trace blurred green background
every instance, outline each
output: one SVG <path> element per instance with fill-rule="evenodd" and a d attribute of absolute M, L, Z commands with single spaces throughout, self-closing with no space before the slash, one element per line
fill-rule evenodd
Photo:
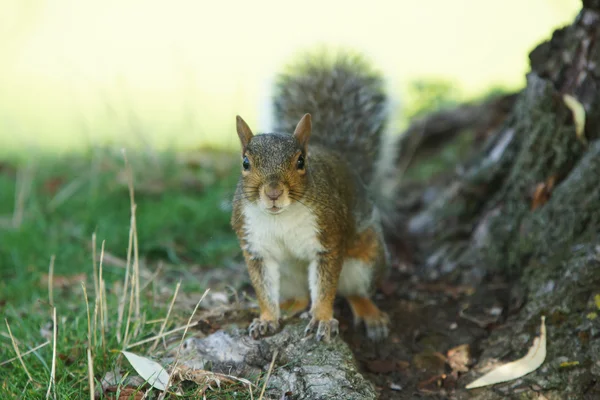
<path fill-rule="evenodd" d="M 390 80 L 390 87 L 404 111 L 398 122 L 403 123 L 419 106 L 414 89 L 414 81 L 441 82 L 455 100 L 462 100 L 481 95 L 492 88 L 514 89 L 524 85 L 524 75 L 528 69 L 527 54 L 535 45 L 549 36 L 554 28 L 572 21 L 581 6 L 580 0 L 481 0 L 375 1 L 363 2 L 305 0 L 294 4 L 273 0 L 243 1 L 65 0 L 3 0 L 0 15 L 0 146 L 2 154 L 37 150 L 63 152 L 103 144 L 178 149 L 208 144 L 224 148 L 238 146 L 233 130 L 233 115 L 240 114 L 254 127 L 266 129 L 264 106 L 270 78 L 299 50 L 322 44 L 346 46 L 366 53 Z"/>

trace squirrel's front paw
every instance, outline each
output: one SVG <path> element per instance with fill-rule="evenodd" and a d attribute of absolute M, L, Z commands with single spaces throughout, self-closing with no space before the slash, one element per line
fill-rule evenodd
<path fill-rule="evenodd" d="M 263 320 L 259 318 L 255 318 L 249 327 L 249 335 L 254 339 L 255 339 L 275 333 L 279 325 L 277 321 L 267 320 Z"/>
<path fill-rule="evenodd" d="M 333 318 L 329 320 L 319 320 L 312 318 L 305 330 L 305 335 L 307 335 L 316 332 L 316 340 L 319 341 L 329 342 L 331 338 L 336 336 L 339 332 L 339 321 Z"/>

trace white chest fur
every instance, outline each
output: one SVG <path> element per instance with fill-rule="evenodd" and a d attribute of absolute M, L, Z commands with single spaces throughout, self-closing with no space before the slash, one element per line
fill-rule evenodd
<path fill-rule="evenodd" d="M 243 210 L 245 220 L 247 245 L 250 252 L 263 258 L 280 264 L 300 261 L 309 262 L 315 259 L 317 254 L 322 248 L 317 236 L 318 232 L 316 217 L 312 211 L 298 203 L 293 203 L 282 213 L 275 215 L 269 214 L 253 204 L 247 204 Z"/>

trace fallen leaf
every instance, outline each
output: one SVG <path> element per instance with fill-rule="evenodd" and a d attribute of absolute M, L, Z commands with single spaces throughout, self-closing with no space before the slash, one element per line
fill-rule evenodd
<path fill-rule="evenodd" d="M 106 398 L 110 400 L 142 400 L 145 395 L 145 391 L 136 388 L 126 387 L 121 387 L 119 391 L 119 387 L 115 386 L 116 387 L 109 387 L 105 390 Z M 118 397 L 116 396 L 118 392 Z"/>
<path fill-rule="evenodd" d="M 434 388 L 436 389 L 440 387 L 445 379 L 446 379 L 446 374 L 439 374 L 425 380 L 426 381 L 419 382 L 417 386 L 419 391 L 428 392 L 432 392 Z"/>
<path fill-rule="evenodd" d="M 390 387 L 391 390 L 396 391 L 402 391 L 402 389 L 403 389 L 401 385 L 396 383 L 391 383 L 389 387 Z"/>
<path fill-rule="evenodd" d="M 166 391 L 169 379 L 169 375 L 161 365 L 154 361 L 126 351 L 122 351 L 122 352 L 139 375 L 152 386 L 161 391 Z"/>
<path fill-rule="evenodd" d="M 397 367 L 397 363 L 392 360 L 374 360 L 366 362 L 366 366 L 369 371 L 374 373 L 383 374 L 389 373 L 395 371 Z"/>
<path fill-rule="evenodd" d="M 469 368 L 467 366 L 470 361 L 470 348 L 468 344 L 464 344 L 451 349 L 447 353 L 447 362 L 452 370 L 452 374 L 457 377 L 459 372 L 468 372 Z"/>
<path fill-rule="evenodd" d="M 426 350 L 413 356 L 412 365 L 418 370 L 441 374 L 445 370 L 446 358 L 442 353 Z"/>
<path fill-rule="evenodd" d="M 86 274 L 84 273 L 67 276 L 54 275 L 52 278 L 52 284 L 54 288 L 64 288 L 75 285 L 80 285 L 81 283 L 86 281 Z M 41 285 L 48 285 L 49 275 L 44 273 L 41 278 Z"/>
<path fill-rule="evenodd" d="M 534 210 L 545 204 L 549 199 L 552 191 L 555 184 L 556 178 L 555 176 L 551 176 L 544 182 L 537 184 L 532 197 L 531 210 Z"/>
<path fill-rule="evenodd" d="M 588 313 L 586 317 L 587 317 L 587 319 L 591 320 L 595 320 L 598 316 L 599 315 L 595 312 L 592 312 Z"/>
<path fill-rule="evenodd" d="M 465 389 L 471 389 L 491 385 L 498 383 L 510 381 L 526 375 L 534 371 L 541 366 L 545 359 L 546 355 L 546 336 L 545 317 L 541 316 L 541 321 L 540 336 L 535 338 L 531 347 L 526 355 L 520 359 L 503 365 L 498 367 L 476 380 L 467 385 Z"/>
<path fill-rule="evenodd" d="M 596 294 L 594 297 L 594 301 L 597 309 L 600 310 L 600 294 Z"/>
<path fill-rule="evenodd" d="M 409 368 L 410 364 L 410 363 L 406 361 L 400 360 L 401 361 L 397 361 L 396 365 L 398 370 L 405 370 Z"/>
<path fill-rule="evenodd" d="M 580 364 L 579 361 L 566 361 L 561 363 L 560 364 L 560 368 L 568 368 L 577 366 Z"/>
<path fill-rule="evenodd" d="M 290 391 L 286 391 L 282 396 L 280 400 L 292 400 L 293 393 Z"/>
<path fill-rule="evenodd" d="M 584 135 L 586 116 L 585 108 L 583 106 L 574 96 L 567 94 L 563 94 L 563 100 L 566 106 L 570 109 L 572 113 L 575 126 L 576 136 L 582 143 L 587 144 L 587 141 Z"/>

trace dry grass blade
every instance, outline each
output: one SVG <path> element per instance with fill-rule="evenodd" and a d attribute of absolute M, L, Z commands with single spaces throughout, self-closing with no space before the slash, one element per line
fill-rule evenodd
<path fill-rule="evenodd" d="M 130 277 L 130 271 L 131 261 L 133 246 L 133 242 L 135 219 L 135 209 L 133 206 L 132 208 L 130 220 L 130 226 L 128 243 L 127 256 L 125 276 L 124 280 L 122 297 L 119 303 L 118 313 L 117 328 L 117 339 L 118 343 L 121 343 L 121 329 L 123 321 L 125 306 L 126 303 Z"/>
<path fill-rule="evenodd" d="M 131 211 L 133 218 L 133 234 L 134 254 L 133 275 L 136 277 L 135 282 L 135 315 L 137 320 L 140 315 L 140 288 L 139 284 L 140 280 L 139 269 L 139 255 L 137 231 L 137 227 L 135 223 L 135 212 L 136 208 L 133 178 L 133 172 L 127 158 L 125 149 L 122 150 L 127 173 L 128 185 L 130 199 Z"/>
<path fill-rule="evenodd" d="M 15 198 L 15 203 L 12 221 L 12 227 L 17 228 L 21 225 L 24 215 L 25 202 L 29 194 L 33 177 L 33 169 L 31 165 L 29 165 L 24 168 L 20 168 L 17 172 Z"/>
<path fill-rule="evenodd" d="M 129 339 L 129 334 L 131 319 L 134 307 L 134 295 L 137 277 L 133 272 L 131 278 L 130 290 L 129 305 L 126 323 L 125 326 L 125 332 L 123 342 L 123 349 L 125 349 L 128 343 Z"/>
<path fill-rule="evenodd" d="M 52 362 L 50 380 L 48 388 L 46 395 L 46 399 L 49 399 L 52 390 L 54 395 L 53 396 L 56 400 L 55 382 L 56 364 L 56 359 L 57 353 L 56 349 L 57 341 L 57 326 L 56 307 L 53 307 L 53 347 Z"/>
<path fill-rule="evenodd" d="M 95 392 L 94 375 L 94 371 L 93 360 L 91 350 L 88 346 L 87 352 L 88 366 L 88 375 L 90 395 L 90 400 L 94 400 L 95 398 Z"/>
<path fill-rule="evenodd" d="M 98 300 L 97 298 L 94 304 L 94 312 L 92 329 L 93 335 L 93 348 L 95 349 L 97 345 L 98 341 L 97 340 L 97 322 L 99 310 L 98 309 Z"/>
<path fill-rule="evenodd" d="M 55 255 L 52 255 L 50 260 L 48 278 L 48 289 L 49 303 L 52 307 L 53 305 L 53 279 L 54 273 Z"/>
<path fill-rule="evenodd" d="M 265 381 L 263 385 L 259 399 L 260 400 L 262 400 L 273 368 L 278 353 L 277 349 L 273 354 L 272 360 L 269 367 Z"/>
<path fill-rule="evenodd" d="M 140 346 L 140 345 L 155 341 L 155 340 L 163 338 L 177 332 L 184 331 L 190 328 L 198 325 L 198 321 L 190 324 L 167 331 L 160 335 L 158 335 L 148 338 L 142 340 L 128 345 L 126 349 L 130 349 L 134 347 Z"/>
<path fill-rule="evenodd" d="M 21 354 L 21 357 L 25 356 L 34 352 L 50 344 L 50 340 L 45 342 L 31 349 L 26 352 Z M 2 366 L 10 363 L 21 358 L 17 357 L 14 357 L 12 358 L 4 361 L 0 363 L 0 366 Z"/>
<path fill-rule="evenodd" d="M 94 349 L 97 345 L 97 326 L 99 307 L 98 308 L 99 300 L 101 305 L 101 297 L 99 280 L 99 276 L 97 264 L 97 242 L 96 231 L 92 235 L 92 262 L 93 272 L 94 294 L 94 308 L 93 325 L 92 323 L 94 342 Z"/>
<path fill-rule="evenodd" d="M 159 342 L 159 338 L 163 333 L 166 326 L 168 322 L 169 317 L 176 299 L 181 285 L 181 281 L 180 280 L 176 286 L 172 300 L 170 304 L 165 318 L 162 324 L 157 338 L 149 350 L 150 352 L 154 351 Z"/>
<path fill-rule="evenodd" d="M 29 381 L 33 381 L 33 379 L 26 366 L 23 360 L 17 344 L 15 339 L 10 328 L 10 326 L 7 319 L 5 319 L 5 321 L 12 344 L 18 359 L 22 366 L 28 377 Z"/>
<path fill-rule="evenodd" d="M 162 261 L 159 261 L 158 266 L 155 272 L 150 276 L 146 282 L 140 289 L 141 292 L 145 290 L 150 284 L 155 283 L 155 281 L 158 276 L 162 271 L 163 267 L 163 265 Z"/>
<path fill-rule="evenodd" d="M 96 234 L 95 231 L 92 235 L 92 264 L 93 270 L 94 292 L 95 299 L 99 296 L 99 284 L 98 277 L 97 260 L 96 253 L 97 247 L 96 238 Z"/>
<path fill-rule="evenodd" d="M 85 301 L 86 307 L 88 331 L 87 337 L 88 341 L 88 348 L 91 348 L 91 336 L 92 338 L 91 331 L 91 322 L 89 306 L 88 297 L 86 287 L 84 282 L 81 283 L 82 287 Z"/>
<path fill-rule="evenodd" d="M 187 331 L 196 312 L 200 304 L 208 293 L 210 289 L 207 289 L 201 297 L 189 318 L 187 323 L 179 345 L 176 354 L 172 372 L 169 375 L 169 379 L 167 385 L 168 388 L 173 378 L 174 372 L 176 371 L 179 360 L 180 353 L 184 342 Z M 163 400 L 167 392 L 165 391 L 159 396 L 159 400 Z"/>
<path fill-rule="evenodd" d="M 105 328 L 107 324 L 108 311 L 107 307 L 106 296 L 106 288 L 105 283 L 103 277 L 103 263 L 105 251 L 105 240 L 102 241 L 101 250 L 99 264 L 99 290 L 100 316 L 101 336 L 103 352 L 105 352 L 105 344 L 106 340 L 105 335 Z"/>

